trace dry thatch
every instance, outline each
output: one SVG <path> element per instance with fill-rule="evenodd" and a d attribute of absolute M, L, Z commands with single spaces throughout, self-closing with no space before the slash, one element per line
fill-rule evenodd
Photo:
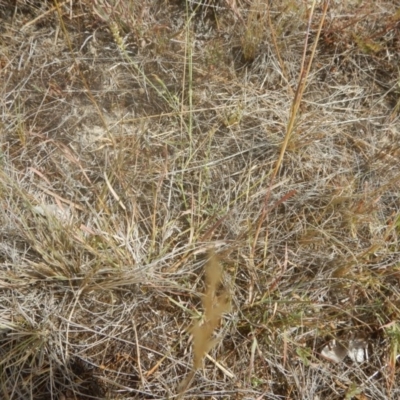
<path fill-rule="evenodd" d="M 399 98 L 400 5 L 390 1 L 342 1 L 170 0 L 116 1 L 110 0 L 0 1 L 0 166 L 0 397 L 6 399 L 164 399 L 179 396 L 188 399 L 395 399 L 400 397 L 399 357 L 400 207 L 400 149 Z M 368 348 L 369 358 L 346 357 L 346 345 L 361 334 Z M 332 363 L 321 356 L 334 338 L 344 351 L 339 363 Z M 214 284 L 204 268 L 208 264 L 218 272 Z M 183 392 L 182 383 L 188 375 L 192 380 Z M 217 256 L 207 264 L 208 254 L 214 250 Z"/>

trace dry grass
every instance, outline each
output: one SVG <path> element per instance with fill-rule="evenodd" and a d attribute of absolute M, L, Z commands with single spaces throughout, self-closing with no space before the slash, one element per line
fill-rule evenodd
<path fill-rule="evenodd" d="M 223 283 L 222 276 L 223 271 L 220 263 L 215 254 L 211 253 L 206 265 L 205 269 L 206 289 L 202 299 L 202 303 L 204 310 L 202 318 L 195 322 L 191 330 L 193 337 L 193 367 L 187 378 L 182 382 L 180 392 L 180 398 L 184 395 L 196 372 L 201 368 L 204 358 L 207 354 L 219 341 L 213 338 L 213 334 L 219 325 L 223 314 L 230 311 L 229 293 L 224 288 L 220 294 L 219 286 Z M 231 378 L 235 376 L 228 374 Z"/>
<path fill-rule="evenodd" d="M 0 3 L 0 142 L 0 398 L 5 399 L 175 399 L 186 376 L 197 370 L 182 397 L 188 399 L 399 399 L 400 167 L 399 81 L 400 25 L 399 4 L 385 0 L 374 2 L 330 2 L 325 12 L 323 3 L 285 0 L 269 6 L 258 0 L 215 1 L 171 0 L 132 2 L 104 0 L 54 1 L 20 0 Z M 334 365 L 320 355 L 330 338 L 344 342 L 361 331 L 369 344 L 369 359 L 359 365 L 348 359 Z M 219 260 L 208 263 L 225 272 L 217 276 L 233 305 L 218 323 L 227 303 L 205 272 L 208 253 L 214 249 Z M 191 341 L 190 328 L 204 309 L 204 340 Z"/>

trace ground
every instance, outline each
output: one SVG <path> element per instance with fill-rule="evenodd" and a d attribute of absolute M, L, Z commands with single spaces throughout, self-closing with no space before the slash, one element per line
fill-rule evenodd
<path fill-rule="evenodd" d="M 4 399 L 311 399 L 396 399 L 400 397 L 399 355 L 400 351 L 400 122 L 400 3 L 395 1 L 352 1 L 174 0 L 115 1 L 111 0 L 0 0 L 0 397 Z"/>

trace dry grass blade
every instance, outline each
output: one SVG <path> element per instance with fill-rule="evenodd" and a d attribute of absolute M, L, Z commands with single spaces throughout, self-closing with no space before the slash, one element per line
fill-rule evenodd
<path fill-rule="evenodd" d="M 258 239 L 261 226 L 265 219 L 267 211 L 267 206 L 271 193 L 271 189 L 280 168 L 289 143 L 292 137 L 296 120 L 306 84 L 314 58 L 319 39 L 328 9 L 329 1 L 325 1 L 323 11 L 318 28 L 315 42 L 312 48 L 310 57 L 306 66 L 307 49 L 311 23 L 314 15 L 315 0 L 314 2 L 313 0 L 311 9 L 309 12 L 309 19 L 301 66 L 297 88 L 293 97 L 289 119 L 286 129 L 285 137 L 281 146 L 279 156 L 272 173 L 271 180 L 265 199 L 265 203 L 263 209 L 261 217 L 256 228 L 255 237 L 253 244 L 253 252 Z"/>
<path fill-rule="evenodd" d="M 216 343 L 212 338 L 214 331 L 219 325 L 222 315 L 230 310 L 229 294 L 224 290 L 218 294 L 219 287 L 222 283 L 222 277 L 223 269 L 215 254 L 211 254 L 205 268 L 206 290 L 203 296 L 202 303 L 204 311 L 202 319 L 196 322 L 191 330 L 193 337 L 193 352 L 194 356 L 193 367 L 196 371 L 200 368 L 205 355 Z"/>
<path fill-rule="evenodd" d="M 214 252 L 210 252 L 208 260 L 205 267 L 205 280 L 206 288 L 202 298 L 203 314 L 201 319 L 195 322 L 191 330 L 193 338 L 193 367 L 192 371 L 180 386 L 180 396 L 183 395 L 184 390 L 186 390 L 196 371 L 201 368 L 205 356 L 216 344 L 217 340 L 213 338 L 214 331 L 219 325 L 223 314 L 230 311 L 230 302 L 228 293 L 220 288 L 222 282 L 223 268 Z"/>

